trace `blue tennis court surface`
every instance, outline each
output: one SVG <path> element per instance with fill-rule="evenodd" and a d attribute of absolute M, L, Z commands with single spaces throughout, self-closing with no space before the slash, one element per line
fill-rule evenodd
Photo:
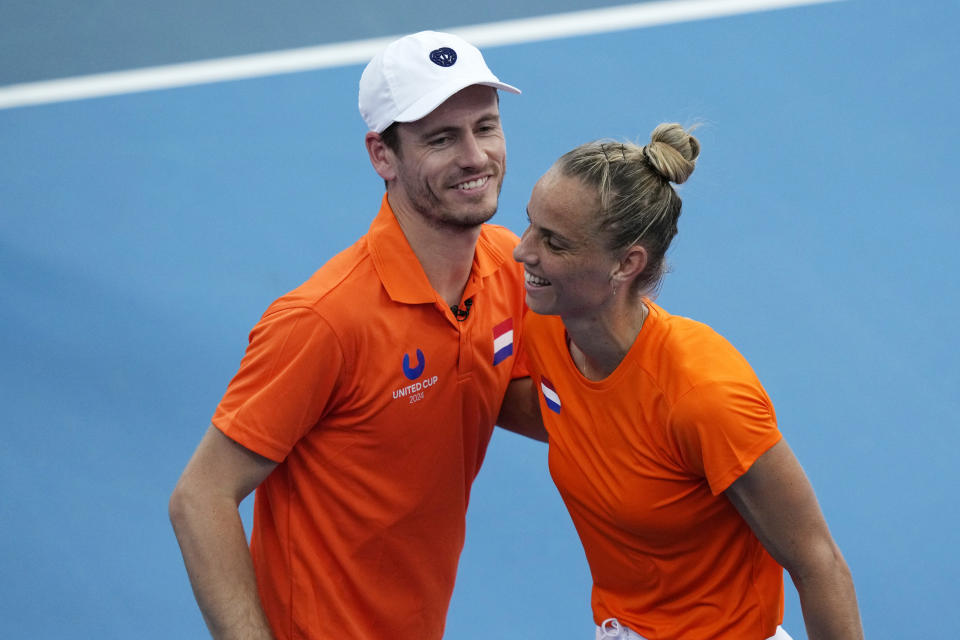
<path fill-rule="evenodd" d="M 729 338 L 750 360 L 776 405 L 780 426 L 814 484 L 831 528 L 853 571 L 868 638 L 943 638 L 958 595 L 956 482 L 960 375 L 960 208 L 954 185 L 960 106 L 958 2 L 850 1 L 488 48 L 486 58 L 499 77 L 525 92 L 501 98 L 510 165 L 495 220 L 520 233 L 531 186 L 561 152 L 597 136 L 645 140 L 659 121 L 699 122 L 703 152 L 695 173 L 681 191 L 686 206 L 659 302 L 672 312 L 705 321 Z M 0 110 L 0 396 L 4 408 L 0 457 L 0 636 L 7 638 L 186 638 L 206 636 L 167 517 L 167 498 L 242 356 L 248 332 L 266 306 L 367 230 L 383 192 L 364 152 L 356 95 L 360 64 L 294 74 Z M 546 470 L 546 447 L 498 431 L 473 492 L 466 546 L 446 632 L 451 640 L 590 638 L 589 575 L 575 532 Z M 281 24 L 243 51 L 243 29 L 234 15 L 219 50 L 186 27 L 177 36 L 207 57 L 545 14 L 547 4 L 511 5 L 478 18 L 424 7 L 373 6 L 324 30 L 322 15 L 285 15 L 293 38 L 285 44 Z M 33 43 L 27 57 L 0 56 L 0 83 L 28 82 L 66 75 L 182 61 L 181 47 L 144 51 L 128 39 L 117 41 L 137 55 L 83 45 L 91 27 L 64 4 L 64 20 L 50 23 L 59 45 Z M 9 44 L 22 31 L 44 33 L 33 5 L 13 3 L 0 35 Z M 789 584 L 785 626 L 797 640 L 806 638 L 796 595 Z M 318 25 L 311 43 L 303 23 Z"/>

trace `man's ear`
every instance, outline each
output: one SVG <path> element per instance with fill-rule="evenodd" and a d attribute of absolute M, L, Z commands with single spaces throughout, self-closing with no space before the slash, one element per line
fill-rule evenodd
<path fill-rule="evenodd" d="M 628 248 L 623 256 L 614 268 L 611 278 L 625 284 L 632 282 L 635 278 L 642 274 L 648 263 L 649 255 L 646 249 L 642 245 L 635 244 Z"/>
<path fill-rule="evenodd" d="M 365 139 L 365 143 L 372 166 L 380 177 L 388 182 L 395 179 L 397 176 L 396 166 L 397 158 L 390 148 L 386 145 L 379 134 L 371 131 L 366 134 Z"/>

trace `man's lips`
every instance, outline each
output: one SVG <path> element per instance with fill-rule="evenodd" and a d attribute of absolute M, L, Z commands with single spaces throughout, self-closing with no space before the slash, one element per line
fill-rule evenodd
<path fill-rule="evenodd" d="M 456 184 L 453 188 L 461 191 L 478 189 L 486 185 L 489 180 L 490 176 L 484 176 Z"/>

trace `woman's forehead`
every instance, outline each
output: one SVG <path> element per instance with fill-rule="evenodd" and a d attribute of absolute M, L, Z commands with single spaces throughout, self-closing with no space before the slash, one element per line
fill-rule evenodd
<path fill-rule="evenodd" d="M 578 178 L 565 175 L 554 167 L 542 176 L 535 185 L 531 197 L 529 212 L 532 222 L 535 217 L 543 219 L 536 221 L 542 224 L 562 225 L 589 232 L 588 223 L 595 220 L 599 200 L 595 190 L 584 183 Z"/>

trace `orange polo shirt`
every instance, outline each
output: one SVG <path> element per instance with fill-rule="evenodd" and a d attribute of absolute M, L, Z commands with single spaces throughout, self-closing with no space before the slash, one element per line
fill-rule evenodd
<path fill-rule="evenodd" d="M 251 332 L 248 349 L 213 418 L 213 424 L 236 442 L 280 464 L 256 491 L 251 547 L 263 606 L 278 639 L 324 638 L 440 640 L 464 538 L 465 516 L 471 485 L 481 465 L 508 381 L 529 374 L 518 359 L 524 303 L 522 268 L 510 258 L 517 236 L 503 228 L 485 224 L 477 244 L 473 267 L 462 298 L 473 300 L 467 320 L 459 323 L 432 287 L 395 219 L 386 197 L 368 233 L 317 271 L 306 283 L 274 302 Z"/>
<path fill-rule="evenodd" d="M 524 330 L 530 365 L 540 389 L 541 409 L 549 435 L 549 468 L 580 536 L 593 577 L 592 606 L 596 624 L 612 616 L 649 640 L 761 640 L 772 636 L 783 618 L 783 572 L 722 492 L 780 439 L 772 404 L 748 363 L 729 343 L 706 325 L 670 314 L 648 300 L 650 314 L 630 351 L 615 371 L 601 382 L 584 378 L 570 358 L 563 322 L 557 317 L 527 313 Z"/>

